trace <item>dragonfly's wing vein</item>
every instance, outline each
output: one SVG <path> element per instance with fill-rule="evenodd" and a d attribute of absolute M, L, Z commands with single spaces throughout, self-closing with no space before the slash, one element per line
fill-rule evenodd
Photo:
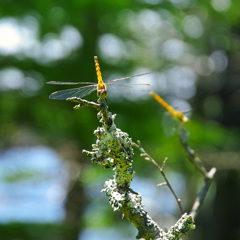
<path fill-rule="evenodd" d="M 50 81 L 45 83 L 47 83 L 47 84 L 62 85 L 72 85 L 87 84 L 96 85 L 96 83 L 92 82 L 70 82 L 56 81 Z"/>
<path fill-rule="evenodd" d="M 139 87 L 150 87 L 153 85 L 146 83 L 138 83 L 140 84 L 136 83 L 119 83 L 111 82 L 107 82 L 107 84 L 105 85 L 110 86 L 116 86 L 131 87 L 136 87 L 134 86 Z"/>
<path fill-rule="evenodd" d="M 96 91 L 96 85 L 90 85 L 92 86 L 87 86 L 78 88 L 68 89 L 55 92 L 51 94 L 50 94 L 49 98 L 51 99 L 60 100 L 66 100 L 68 98 L 75 97 L 82 98 L 88 95 L 94 91 L 95 89 Z"/>
<path fill-rule="evenodd" d="M 119 81 L 128 79 L 137 77 L 149 74 L 152 72 L 145 72 L 147 73 L 143 73 L 131 76 L 120 78 L 108 81 L 107 83 L 110 83 Z"/>
<path fill-rule="evenodd" d="M 148 92 L 153 89 L 152 88 L 151 84 L 127 84 L 129 83 L 124 84 L 120 84 L 114 82 L 107 84 L 107 89 L 110 91 L 107 91 L 111 94 L 116 93 L 126 92 L 124 93 L 137 93 L 139 94 L 141 92 Z"/>

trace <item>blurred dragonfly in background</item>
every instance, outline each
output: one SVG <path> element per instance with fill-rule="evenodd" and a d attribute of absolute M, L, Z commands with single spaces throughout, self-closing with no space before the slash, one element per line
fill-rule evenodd
<path fill-rule="evenodd" d="M 97 90 L 97 96 L 102 99 L 106 98 L 108 94 L 107 87 L 109 87 L 113 85 L 118 88 L 120 86 L 132 87 L 134 88 L 139 86 L 144 87 L 148 87 L 152 85 L 148 84 L 116 84 L 116 81 L 117 82 L 135 77 L 137 77 L 145 75 L 150 73 L 152 72 L 148 72 L 131 76 L 116 79 L 108 81 L 109 82 L 104 83 L 101 72 L 97 56 L 94 56 L 94 59 L 98 83 L 88 82 L 69 82 L 53 81 L 47 82 L 47 84 L 66 85 L 80 85 L 84 84 L 88 86 L 86 86 L 75 88 L 57 91 L 52 93 L 49 97 L 50 99 L 61 100 L 65 100 L 68 98 L 76 97 L 79 98 L 83 98 L 87 96 L 92 92 Z"/>
<path fill-rule="evenodd" d="M 164 100 L 158 95 L 152 91 L 151 90 L 150 95 L 159 103 L 171 114 L 173 118 L 181 122 L 186 123 L 190 120 L 183 114 L 184 113 L 178 111 L 172 107 Z"/>
<path fill-rule="evenodd" d="M 167 110 L 168 115 L 164 115 L 162 120 L 163 122 L 164 131 L 167 136 L 169 136 L 173 135 L 176 130 L 176 123 L 184 124 L 189 122 L 189 120 L 183 113 L 178 111 L 169 105 L 165 100 L 155 93 L 156 92 L 151 91 L 150 94 L 155 100 Z"/>

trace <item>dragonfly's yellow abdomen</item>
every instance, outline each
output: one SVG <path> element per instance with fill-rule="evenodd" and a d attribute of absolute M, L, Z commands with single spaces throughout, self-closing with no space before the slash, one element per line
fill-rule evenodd
<path fill-rule="evenodd" d="M 94 56 L 95 65 L 98 82 L 97 89 L 97 96 L 102 99 L 104 99 L 107 95 L 107 89 L 105 83 L 103 81 L 101 72 L 97 56 Z"/>

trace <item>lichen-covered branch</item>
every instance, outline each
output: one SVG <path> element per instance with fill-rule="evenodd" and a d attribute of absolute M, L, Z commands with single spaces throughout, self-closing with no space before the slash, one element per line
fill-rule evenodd
<path fill-rule="evenodd" d="M 134 172 L 132 167 L 133 157 L 132 141 L 128 136 L 128 134 L 123 132 L 115 126 L 114 121 L 115 116 L 108 112 L 106 106 L 99 112 L 98 116 L 103 126 L 97 128 L 94 133 L 97 137 L 97 142 L 93 146 L 93 151 L 83 151 L 90 157 L 92 162 L 106 168 L 111 168 L 115 171 L 114 178 L 105 182 L 105 189 L 101 190 L 109 197 L 109 201 L 114 210 L 121 210 L 124 217 L 128 219 L 139 231 L 138 238 L 155 239 L 160 236 L 162 231 L 142 207 L 141 199 L 141 195 L 131 190 L 130 185 Z"/>
<path fill-rule="evenodd" d="M 106 168 L 112 168 L 115 172 L 115 177 L 117 185 L 122 188 L 130 186 L 130 182 L 132 181 L 133 173 L 132 163 L 133 159 L 133 151 L 131 145 L 131 140 L 126 133 L 123 132 L 115 126 L 114 121 L 115 116 L 106 110 L 104 106 L 98 114 L 100 121 L 103 125 L 102 127 L 98 127 L 93 133 L 98 137 L 96 144 L 93 144 L 93 151 L 83 151 L 90 157 L 92 162 Z"/>
<path fill-rule="evenodd" d="M 90 102 L 84 99 L 79 98 L 75 97 L 71 97 L 73 98 L 67 98 L 67 101 L 70 101 L 75 103 L 79 103 L 78 105 L 74 106 L 74 109 L 78 110 L 79 109 L 85 107 L 92 107 L 98 109 L 100 109 L 100 104 L 98 104 L 94 102 Z"/>
<path fill-rule="evenodd" d="M 178 240 L 179 240 L 182 234 L 187 235 L 191 230 L 195 229 L 195 225 L 192 217 L 186 214 L 186 213 L 182 215 L 182 216 L 177 222 L 174 226 L 172 226 L 162 239 L 161 238 L 157 240 Z"/>
<path fill-rule="evenodd" d="M 143 208 L 141 195 L 133 191 L 129 188 L 119 188 L 115 178 L 105 182 L 105 189 L 101 190 L 109 197 L 109 201 L 111 205 L 114 210 L 121 210 L 124 218 L 128 219 L 138 230 L 137 239 L 141 238 L 148 239 L 156 239 L 165 235 L 158 225 L 152 219 Z"/>
<path fill-rule="evenodd" d="M 102 124 L 103 125 L 93 132 L 97 137 L 96 144 L 93 144 L 93 149 L 90 151 L 83 150 L 91 159 L 92 162 L 106 168 L 112 168 L 114 171 L 113 179 L 107 180 L 105 183 L 105 187 L 101 192 L 105 192 L 113 209 L 122 211 L 124 217 L 130 221 L 138 230 L 137 238 L 152 239 L 179 239 L 175 237 L 169 237 L 152 219 L 144 209 L 142 205 L 142 199 L 140 194 L 135 192 L 130 188 L 130 184 L 133 178 L 134 171 L 132 166 L 133 160 L 133 156 L 132 141 L 127 134 L 118 129 L 114 123 L 115 116 L 108 112 L 106 103 L 103 98 L 100 103 L 100 111 L 97 116 Z M 173 231 L 169 235 L 174 236 Z M 180 234 L 176 232 L 176 237 Z M 189 228 L 190 231 L 193 228 Z M 191 224 L 193 224 L 192 220 Z"/>

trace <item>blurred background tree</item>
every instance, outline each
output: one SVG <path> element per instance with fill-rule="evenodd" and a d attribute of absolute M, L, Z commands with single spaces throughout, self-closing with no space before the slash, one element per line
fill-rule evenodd
<path fill-rule="evenodd" d="M 104 79 L 107 80 L 152 70 L 152 74 L 143 78 L 143 82 L 150 82 L 154 90 L 180 111 L 191 111 L 191 121 L 188 127 L 190 134 L 190 144 L 200 155 L 207 167 L 215 166 L 219 170 L 201 212 L 196 220 L 197 228 L 192 234 L 194 239 L 240 239 L 239 201 L 240 175 L 239 140 L 240 112 L 240 87 L 239 70 L 240 54 L 239 31 L 240 2 L 228 0 L 197 1 L 189 0 L 141 0 L 137 1 L 115 0 L 93 1 L 89 0 L 61 1 L 6 1 L 1 1 L 0 16 L 0 141 L 1 186 L 0 190 L 1 236 L 5 239 L 113 239 L 133 239 L 137 232 L 117 214 L 112 212 L 105 197 L 99 192 L 106 177 L 111 173 L 99 170 L 90 164 L 89 160 L 81 154 L 81 149 L 89 149 L 95 138 L 92 133 L 98 124 L 95 111 L 88 109 L 73 111 L 71 103 L 49 100 L 47 95 L 56 90 L 57 86 L 44 85 L 48 81 L 96 81 L 93 56 L 98 55 Z M 110 111 L 117 114 L 116 124 L 135 140 L 139 139 L 146 150 L 159 162 L 168 157 L 168 176 L 183 202 L 185 211 L 189 211 L 195 195 L 199 190 L 202 179 L 187 161 L 179 142 L 175 136 L 165 136 L 162 123 L 163 111 L 147 94 L 137 95 L 116 92 L 109 100 Z M 136 151 L 135 170 L 135 190 L 141 193 L 149 212 L 162 227 L 169 227 L 178 217 L 177 206 L 165 188 L 156 189 L 154 185 L 162 179 L 152 166 L 138 157 Z M 53 206 L 65 207 L 61 214 L 51 211 L 52 215 L 44 215 L 51 201 Z M 31 195 L 26 189 L 26 184 L 35 190 Z M 34 216 L 30 214 L 38 205 L 40 210 Z M 38 195 L 42 196 L 47 202 L 46 206 L 39 200 Z M 96 95 L 92 94 L 88 99 L 96 100 Z"/>

